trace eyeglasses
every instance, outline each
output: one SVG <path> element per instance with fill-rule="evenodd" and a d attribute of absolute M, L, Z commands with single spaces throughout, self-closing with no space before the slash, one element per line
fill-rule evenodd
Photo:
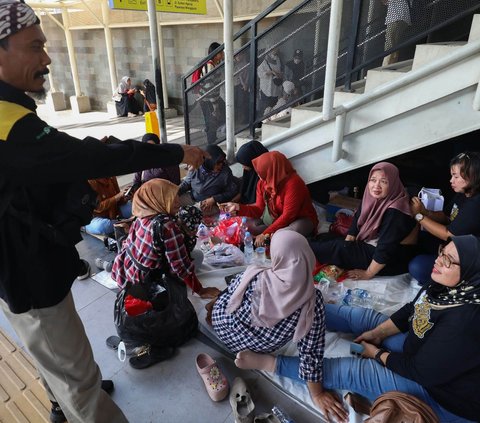
<path fill-rule="evenodd" d="M 445 245 L 440 245 L 438 251 L 438 256 L 442 258 L 442 262 L 443 264 L 446 268 L 450 268 L 452 266 L 450 265 L 455 265 L 460 266 L 460 263 L 453 261 L 451 257 L 445 253 L 444 252 Z"/>

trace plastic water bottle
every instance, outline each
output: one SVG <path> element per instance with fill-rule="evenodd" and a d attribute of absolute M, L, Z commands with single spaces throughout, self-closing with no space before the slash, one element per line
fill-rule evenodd
<path fill-rule="evenodd" d="M 295 423 L 288 415 L 287 413 L 286 413 L 278 407 L 276 406 L 275 405 L 272 409 L 272 414 L 276 416 L 280 423 Z"/>
<path fill-rule="evenodd" d="M 245 236 L 246 232 L 248 232 L 247 223 L 247 217 L 242 217 L 240 228 L 240 238 L 243 240 Z"/>
<path fill-rule="evenodd" d="M 245 263 L 247 264 L 251 264 L 253 260 L 254 249 L 253 246 L 253 239 L 251 234 L 247 231 L 245 234 L 244 241 L 244 255 Z"/>
<path fill-rule="evenodd" d="M 374 304 L 375 299 L 367 290 L 359 288 L 355 288 L 353 289 L 349 289 L 347 290 L 343 299 L 343 304 L 351 306 L 358 306 L 366 308 L 372 308 Z"/>
<path fill-rule="evenodd" d="M 210 231 L 207 226 L 206 226 L 202 223 L 201 223 L 198 228 L 197 233 L 200 249 L 205 252 L 209 250 L 210 248 Z"/>

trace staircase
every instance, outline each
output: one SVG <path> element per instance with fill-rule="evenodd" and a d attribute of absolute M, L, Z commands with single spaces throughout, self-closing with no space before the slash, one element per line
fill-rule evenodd
<path fill-rule="evenodd" d="M 297 171 L 308 184 L 342 173 L 480 129 L 480 15 L 474 15 L 468 43 L 448 43 L 417 45 L 413 60 L 369 70 L 365 79 L 352 85 L 353 92 L 344 92 L 340 89 L 334 94 L 334 119 L 323 121 L 322 99 L 294 108 L 290 117 L 263 124 L 262 129 L 262 141 L 268 148 L 281 151 L 289 157 Z"/>

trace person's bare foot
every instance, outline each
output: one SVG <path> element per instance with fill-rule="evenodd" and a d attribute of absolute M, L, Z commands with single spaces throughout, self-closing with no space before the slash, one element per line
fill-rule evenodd
<path fill-rule="evenodd" d="M 268 354 L 255 353 L 249 350 L 245 350 L 240 352 L 236 354 L 235 364 L 238 368 L 247 369 L 264 370 L 262 371 L 274 372 L 276 368 L 276 357 L 272 355 Z"/>

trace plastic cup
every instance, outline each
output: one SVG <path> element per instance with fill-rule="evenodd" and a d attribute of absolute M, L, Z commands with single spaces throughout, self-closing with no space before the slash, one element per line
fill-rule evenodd
<path fill-rule="evenodd" d="M 264 247 L 257 247 L 255 251 L 256 259 L 257 263 L 262 264 L 264 264 L 266 260 L 266 252 Z"/>

